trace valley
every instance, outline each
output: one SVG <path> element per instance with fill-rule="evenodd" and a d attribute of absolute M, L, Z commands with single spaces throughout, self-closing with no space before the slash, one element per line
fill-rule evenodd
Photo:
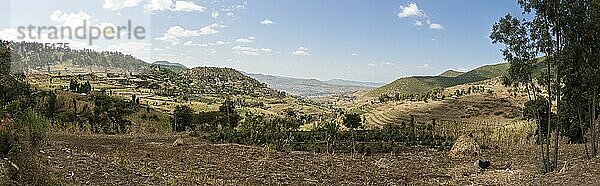
<path fill-rule="evenodd" d="M 459 2 L 337 1 L 254 1 L 142 0 L 38 1 L 0 1 L 0 176 L 0 185 L 600 185 L 599 160 L 600 90 L 600 0 L 520 0 L 515 2 L 466 0 Z"/>

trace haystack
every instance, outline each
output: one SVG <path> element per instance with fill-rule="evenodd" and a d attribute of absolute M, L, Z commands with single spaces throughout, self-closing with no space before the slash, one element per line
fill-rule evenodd
<path fill-rule="evenodd" d="M 185 140 L 184 142 L 183 138 L 178 138 L 173 144 L 173 146 L 177 147 L 178 146 L 184 146 L 185 144 Z"/>
<path fill-rule="evenodd" d="M 468 136 L 463 135 L 458 138 L 455 142 L 451 150 L 450 151 L 450 156 L 454 157 L 467 156 L 476 156 L 479 154 L 480 150 L 479 146 L 473 138 Z"/>

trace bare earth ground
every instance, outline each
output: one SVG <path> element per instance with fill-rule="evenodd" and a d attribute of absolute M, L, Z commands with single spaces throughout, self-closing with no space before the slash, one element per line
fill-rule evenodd
<path fill-rule="evenodd" d="M 599 159 L 585 160 L 582 153 L 583 149 L 580 145 L 562 145 L 561 170 L 545 175 L 540 173 L 537 147 L 521 147 L 511 150 L 486 150 L 479 156 L 495 163 L 513 162 L 511 169 L 478 171 L 473 168 L 473 161 L 478 157 L 451 158 L 448 153 L 429 150 L 418 150 L 403 153 L 366 155 L 362 154 L 331 154 L 304 152 L 280 152 L 263 148 L 228 144 L 212 144 L 202 139 L 186 138 L 186 145 L 174 147 L 172 143 L 180 136 L 122 136 L 51 134 L 47 145 L 41 150 L 49 163 L 51 172 L 65 179 L 67 184 L 80 185 L 194 185 L 198 184 L 221 185 L 335 185 L 341 184 L 354 185 L 435 185 L 445 184 L 459 185 L 600 185 L 600 163 Z"/>

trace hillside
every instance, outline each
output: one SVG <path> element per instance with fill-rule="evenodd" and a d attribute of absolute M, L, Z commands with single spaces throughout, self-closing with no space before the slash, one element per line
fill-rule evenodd
<path fill-rule="evenodd" d="M 439 76 L 444 77 L 456 77 L 461 75 L 465 73 L 463 72 L 461 72 L 453 70 L 448 70 L 446 71 L 439 75 Z"/>
<path fill-rule="evenodd" d="M 101 52 L 95 51 L 90 49 L 76 50 L 65 48 L 60 48 L 45 46 L 41 43 L 29 42 L 14 42 L 0 41 L 8 44 L 12 49 L 12 53 L 20 59 L 21 64 L 26 65 L 26 68 L 47 73 L 57 73 L 78 74 L 94 72 L 102 72 L 106 73 L 113 72 L 117 72 L 121 73 L 132 72 L 138 73 L 148 69 L 149 64 L 133 56 L 124 54 L 120 52 L 109 52 L 105 51 Z"/>
<path fill-rule="evenodd" d="M 196 67 L 184 71 L 179 74 L 180 82 L 180 86 L 184 86 L 189 85 L 190 89 L 190 93 L 219 94 L 238 95 L 251 95 L 255 97 L 270 96 L 276 96 L 280 93 L 267 87 L 267 85 L 257 80 L 245 75 L 234 69 L 229 68 L 207 67 Z"/>
<path fill-rule="evenodd" d="M 154 65 L 169 69 L 177 73 L 181 72 L 188 69 L 187 67 L 179 63 L 172 63 L 168 61 L 156 61 L 151 64 Z"/>
<path fill-rule="evenodd" d="M 486 65 L 454 77 L 438 76 L 420 76 L 400 78 L 391 83 L 367 93 L 368 96 L 378 96 L 382 94 L 413 94 L 424 93 L 436 88 L 444 88 L 462 84 L 475 82 L 498 77 L 504 75 L 509 67 L 509 63 L 500 63 L 502 64 Z"/>
<path fill-rule="evenodd" d="M 286 92 L 293 95 L 300 96 L 308 97 L 315 96 L 326 96 L 334 94 L 339 94 L 352 93 L 361 90 L 367 90 L 373 88 L 369 86 L 354 86 L 349 84 L 366 84 L 361 82 L 355 82 L 351 83 L 344 80 L 337 80 L 332 82 L 337 82 L 340 84 L 329 83 L 321 81 L 314 79 L 303 79 L 259 74 L 253 74 L 247 73 L 246 75 L 252 77 L 274 89 Z"/>

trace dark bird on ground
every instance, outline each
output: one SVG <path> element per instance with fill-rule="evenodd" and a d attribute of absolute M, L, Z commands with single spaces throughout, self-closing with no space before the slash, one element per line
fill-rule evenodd
<path fill-rule="evenodd" d="M 474 164 L 475 167 L 481 169 L 486 169 L 490 167 L 491 166 L 491 162 L 490 161 L 482 160 L 476 160 Z"/>

